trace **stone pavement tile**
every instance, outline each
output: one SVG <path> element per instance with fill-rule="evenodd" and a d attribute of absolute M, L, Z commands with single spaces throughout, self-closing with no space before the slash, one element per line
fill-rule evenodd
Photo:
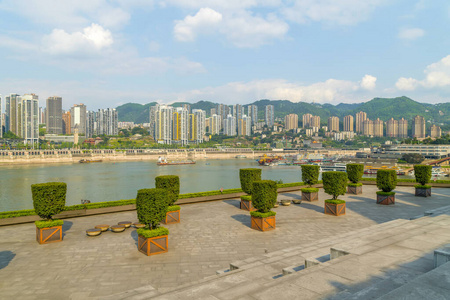
<path fill-rule="evenodd" d="M 243 282 L 242 284 L 236 285 L 229 288 L 225 290 L 215 293 L 211 294 L 214 296 L 219 299 L 224 300 L 228 300 L 241 299 L 242 296 L 255 292 L 262 289 L 263 287 L 261 283 L 259 282 Z"/>
<path fill-rule="evenodd" d="M 323 269 L 300 276 L 294 278 L 290 282 L 301 287 L 312 291 L 323 296 L 325 296 L 336 293 L 344 289 L 346 285 L 350 285 L 353 281 L 347 279 L 341 276 L 333 274 L 328 272 L 324 269 Z"/>
<path fill-rule="evenodd" d="M 446 300 L 450 299 L 449 289 L 443 289 L 434 285 L 430 285 L 426 283 L 420 282 L 414 282 L 414 284 L 408 285 L 406 289 L 397 289 L 385 295 L 378 298 L 380 300 L 421 300 L 425 299 L 442 300 Z"/>
<path fill-rule="evenodd" d="M 395 244 L 396 245 L 390 245 L 383 247 L 382 247 L 378 250 L 373 251 L 373 253 L 377 253 L 385 256 L 389 256 L 395 258 L 397 258 L 397 261 L 405 260 L 411 257 L 413 257 L 421 254 L 421 251 L 404 247 L 399 246 Z"/>
<path fill-rule="evenodd" d="M 349 280 L 357 282 L 360 281 L 364 281 L 376 277 L 383 278 L 385 273 L 376 268 L 371 267 L 367 265 L 359 263 L 358 259 L 349 259 L 344 261 L 337 263 L 332 264 L 327 266 L 326 271 L 333 274 L 346 278 Z"/>
<path fill-rule="evenodd" d="M 398 258 L 384 255 L 380 253 L 371 252 L 356 258 L 354 259 L 356 260 L 361 264 L 376 268 L 381 269 L 385 267 L 388 267 L 398 262 Z"/>
<path fill-rule="evenodd" d="M 271 285 L 271 286 L 258 292 L 250 294 L 254 299 L 265 300 L 290 300 L 294 299 L 298 300 L 309 299 L 322 299 L 323 296 L 310 290 L 289 282 L 283 282 L 285 283 L 275 285 Z"/>

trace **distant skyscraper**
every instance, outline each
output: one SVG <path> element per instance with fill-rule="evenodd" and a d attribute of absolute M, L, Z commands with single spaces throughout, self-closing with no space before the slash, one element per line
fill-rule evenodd
<path fill-rule="evenodd" d="M 354 130 L 354 119 L 352 115 L 348 115 L 344 117 L 343 122 L 343 131 L 348 132 L 353 132 Z"/>
<path fill-rule="evenodd" d="M 57 96 L 53 96 L 46 99 L 46 122 L 45 120 L 46 128 L 46 132 L 50 134 L 63 134 L 62 125 L 62 98 Z"/>
<path fill-rule="evenodd" d="M 312 115 L 308 113 L 309 114 L 304 114 L 302 117 L 302 128 L 310 128 L 311 126 L 311 120 L 313 116 Z"/>
<path fill-rule="evenodd" d="M 408 137 L 408 121 L 403 118 L 401 118 L 398 122 L 398 137 L 400 138 L 404 138 Z"/>
<path fill-rule="evenodd" d="M 425 120 L 422 116 L 418 116 L 418 115 L 414 117 L 412 123 L 412 137 L 421 138 L 425 138 Z"/>
<path fill-rule="evenodd" d="M 320 116 L 312 116 L 311 118 L 311 122 L 310 127 L 315 128 L 317 128 L 317 131 L 319 127 L 320 129 Z"/>
<path fill-rule="evenodd" d="M 290 130 L 298 128 L 298 115 L 296 114 L 289 114 L 285 116 L 285 128 L 286 130 Z"/>
<path fill-rule="evenodd" d="M 363 127 L 363 135 L 368 136 L 373 136 L 374 134 L 374 123 L 373 121 L 369 119 L 365 119 L 363 122 L 362 129 Z"/>
<path fill-rule="evenodd" d="M 154 138 L 156 142 L 166 144 L 172 144 L 172 137 L 173 109 L 171 106 L 161 105 L 157 105 L 154 118 L 155 122 L 155 134 Z"/>
<path fill-rule="evenodd" d="M 70 112 L 71 114 L 71 131 L 74 132 L 75 125 L 78 129 L 78 134 L 86 134 L 86 128 L 85 130 L 86 124 L 86 106 L 83 104 L 76 104 L 71 108 Z"/>
<path fill-rule="evenodd" d="M 269 128 L 273 127 L 274 123 L 274 106 L 272 105 L 267 105 L 265 108 L 265 120 L 266 124 Z"/>
<path fill-rule="evenodd" d="M 232 136 L 236 135 L 236 119 L 230 114 L 229 113 L 225 121 L 224 122 L 224 134 L 228 136 Z"/>
<path fill-rule="evenodd" d="M 95 135 L 98 135 L 97 130 L 98 132 L 98 122 L 97 118 L 98 114 L 94 111 L 88 111 L 87 110 L 86 115 L 85 135 L 87 138 L 91 138 Z"/>
<path fill-rule="evenodd" d="M 21 121 L 21 132 L 20 136 L 24 139 L 25 144 L 33 144 L 38 142 L 39 138 L 39 103 L 38 96 L 34 94 L 26 94 L 22 96 Z"/>
<path fill-rule="evenodd" d="M 328 118 L 328 131 L 331 132 L 339 132 L 339 118 L 335 116 L 333 116 Z"/>
<path fill-rule="evenodd" d="M 189 104 L 183 104 L 182 107 L 183 108 L 187 110 L 188 114 L 192 113 L 191 112 L 191 105 Z"/>
<path fill-rule="evenodd" d="M 255 105 L 249 105 L 248 108 L 248 116 L 251 117 L 252 123 L 252 125 L 255 125 L 258 121 L 258 107 Z"/>
<path fill-rule="evenodd" d="M 63 134 L 70 134 L 72 133 L 71 128 L 71 116 L 70 111 L 68 111 L 64 113 L 62 117 L 63 125 Z"/>
<path fill-rule="evenodd" d="M 359 113 L 356 113 L 356 117 L 355 120 L 356 126 L 355 131 L 358 133 L 363 133 L 364 129 L 363 126 L 364 122 L 367 118 L 367 114 L 364 112 L 360 111 Z"/>
<path fill-rule="evenodd" d="M 386 136 L 389 137 L 399 137 L 399 123 L 398 121 L 391 118 L 386 123 Z"/>
<path fill-rule="evenodd" d="M 439 126 L 433 125 L 432 125 L 430 129 L 430 137 L 433 138 L 440 138 L 442 134 L 441 129 Z"/>
<path fill-rule="evenodd" d="M 179 144 L 184 145 L 188 144 L 188 135 L 189 117 L 188 110 L 185 108 L 181 107 L 177 107 L 173 112 L 173 122 L 172 139 L 174 143 L 178 143 Z"/>
<path fill-rule="evenodd" d="M 383 128 L 384 122 L 378 118 L 373 122 L 374 134 L 372 134 L 376 137 L 383 137 Z"/>
<path fill-rule="evenodd" d="M 5 130 L 6 132 L 10 131 L 16 135 L 21 137 L 21 116 L 22 118 L 21 111 L 22 104 L 21 97 L 17 94 L 11 94 L 8 96 L 6 96 L 5 111 Z"/>
<path fill-rule="evenodd" d="M 222 123 L 220 115 L 214 114 L 210 119 L 210 130 L 211 134 L 216 135 L 218 135 L 220 132 L 220 124 Z"/>
<path fill-rule="evenodd" d="M 206 120 L 206 112 L 203 110 L 198 109 L 194 109 L 193 108 L 192 113 L 194 116 L 194 124 L 195 132 L 193 136 L 193 140 L 197 143 L 201 143 L 203 142 L 203 138 L 206 133 L 205 118 Z"/>
<path fill-rule="evenodd" d="M 96 127 L 96 135 L 98 135 L 117 136 L 118 134 L 118 113 L 115 108 L 109 108 L 105 109 L 99 109 L 96 115 L 97 126 Z"/>
<path fill-rule="evenodd" d="M 251 134 L 251 118 L 245 115 L 244 114 L 240 120 L 239 118 L 238 125 L 238 135 L 243 136 L 250 136 Z"/>
<path fill-rule="evenodd" d="M 3 108 L 2 103 L 2 98 L 0 94 L 0 138 L 4 137 L 3 136 L 3 119 L 2 106 Z"/>

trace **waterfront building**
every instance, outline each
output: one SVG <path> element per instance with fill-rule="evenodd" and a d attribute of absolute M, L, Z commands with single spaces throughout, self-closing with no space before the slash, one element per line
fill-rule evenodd
<path fill-rule="evenodd" d="M 3 136 L 3 130 L 4 118 L 4 114 L 2 112 L 2 98 L 0 94 L 0 138 L 4 137 Z"/>
<path fill-rule="evenodd" d="M 422 116 L 418 116 L 418 115 L 414 117 L 412 121 L 412 137 L 419 138 L 425 138 L 425 120 Z"/>
<path fill-rule="evenodd" d="M 335 116 L 333 116 L 328 118 L 328 130 L 331 132 L 339 132 L 339 118 Z"/>
<path fill-rule="evenodd" d="M 415 145 L 405 144 L 401 144 L 397 145 L 392 145 L 384 151 L 387 154 L 396 154 L 400 156 L 404 154 L 419 154 L 428 159 L 438 159 L 450 156 L 450 145 L 421 145 L 413 144 Z"/>
<path fill-rule="evenodd" d="M 400 138 L 404 138 L 408 137 L 408 121 L 403 118 L 401 118 L 398 122 L 398 137 Z"/>
<path fill-rule="evenodd" d="M 191 112 L 191 108 L 190 104 L 184 104 L 183 103 L 182 108 L 187 110 L 188 114 L 192 113 Z"/>
<path fill-rule="evenodd" d="M 373 136 L 374 134 L 374 123 L 373 121 L 369 119 L 365 119 L 363 122 L 363 127 L 362 125 L 363 131 L 363 135 L 368 136 Z"/>
<path fill-rule="evenodd" d="M 364 127 L 363 129 L 364 123 L 364 122 L 367 118 L 367 114 L 364 112 L 360 111 L 359 113 L 356 113 L 355 122 L 356 123 L 355 126 L 356 127 L 355 130 L 357 133 L 363 133 L 364 131 Z"/>
<path fill-rule="evenodd" d="M 118 134 L 118 113 L 115 108 L 108 108 L 106 109 L 99 109 L 96 115 L 97 126 L 96 131 L 96 135 L 100 135 L 117 136 Z"/>
<path fill-rule="evenodd" d="M 190 125 L 190 129 L 191 127 L 193 131 L 191 137 L 191 141 L 195 142 L 196 143 L 202 143 L 204 137 L 206 133 L 206 125 L 205 127 L 206 112 L 203 110 L 197 109 L 193 109 L 191 114 L 193 117 L 189 120 L 194 123 Z"/>
<path fill-rule="evenodd" d="M 21 134 L 21 127 L 20 129 L 21 123 L 21 99 L 20 95 L 16 94 L 11 94 L 8 96 L 6 96 L 5 107 L 5 132 L 11 131 L 13 133 L 18 136 L 22 135 Z"/>
<path fill-rule="evenodd" d="M 311 126 L 311 121 L 312 115 L 308 113 L 309 114 L 304 114 L 302 117 L 302 128 L 310 128 Z"/>
<path fill-rule="evenodd" d="M 74 129 L 76 125 L 78 129 L 78 134 L 86 134 L 86 106 L 83 104 L 75 104 L 71 109 L 70 111 L 71 115 L 71 131 L 74 132 Z"/>
<path fill-rule="evenodd" d="M 228 136 L 232 136 L 236 135 L 236 122 L 235 117 L 234 117 L 230 114 L 229 113 L 225 121 L 224 122 L 224 134 Z"/>
<path fill-rule="evenodd" d="M 265 120 L 266 124 L 269 128 L 273 127 L 274 123 L 274 106 L 272 105 L 267 105 L 265 108 Z"/>
<path fill-rule="evenodd" d="M 46 104 L 46 117 L 45 121 L 46 127 L 46 132 L 49 134 L 56 134 L 58 135 L 63 133 L 62 126 L 63 128 L 62 121 L 62 98 L 57 96 L 47 97 Z"/>
<path fill-rule="evenodd" d="M 344 131 L 340 132 L 334 132 L 333 135 L 333 139 L 337 141 L 344 140 L 353 140 L 356 135 L 356 133 L 352 131 Z"/>
<path fill-rule="evenodd" d="M 354 130 L 354 119 L 352 115 L 348 115 L 344 117 L 343 122 L 343 131 L 348 132 L 353 132 Z"/>
<path fill-rule="evenodd" d="M 189 118 L 189 114 L 187 109 L 182 107 L 177 107 L 173 112 L 173 122 L 172 139 L 174 143 L 178 143 L 179 144 L 184 145 L 188 144 L 188 134 Z"/>
<path fill-rule="evenodd" d="M 26 94 L 22 96 L 21 121 L 20 128 L 21 126 L 21 132 L 20 136 L 24 139 L 24 144 L 33 144 L 38 142 L 39 138 L 39 104 L 38 95 L 32 94 Z"/>
<path fill-rule="evenodd" d="M 244 114 L 240 120 L 239 118 L 238 125 L 238 135 L 243 136 L 250 136 L 251 134 L 251 118 L 245 115 Z"/>
<path fill-rule="evenodd" d="M 383 132 L 384 122 L 378 118 L 373 122 L 373 131 L 374 131 L 373 135 L 376 137 L 383 137 Z"/>
<path fill-rule="evenodd" d="M 98 126 L 97 119 L 97 114 L 93 111 L 87 111 L 86 113 L 86 117 L 85 136 L 88 138 L 90 138 L 97 134 L 97 124 Z"/>
<path fill-rule="evenodd" d="M 217 114 L 216 109 L 217 108 L 211 108 L 210 111 L 210 117 L 211 117 L 215 114 Z"/>
<path fill-rule="evenodd" d="M 249 105 L 248 108 L 248 116 L 251 117 L 252 125 L 255 125 L 258 121 L 258 107 L 255 105 Z"/>
<path fill-rule="evenodd" d="M 432 125 L 430 129 L 430 137 L 433 138 L 440 138 L 442 134 L 441 128 L 439 126 L 433 125 Z"/>
<path fill-rule="evenodd" d="M 40 107 L 39 108 L 39 124 L 45 124 L 46 120 L 46 114 L 45 116 L 46 108 Z"/>
<path fill-rule="evenodd" d="M 298 127 L 298 115 L 296 114 L 289 114 L 285 116 L 285 128 L 286 130 L 290 130 L 297 129 Z"/>
<path fill-rule="evenodd" d="M 210 130 L 211 134 L 216 135 L 218 135 L 220 132 L 221 125 L 222 123 L 221 116 L 216 114 L 214 114 L 210 119 Z"/>
<path fill-rule="evenodd" d="M 63 134 L 70 134 L 72 133 L 71 128 L 71 115 L 69 110 L 62 115 L 63 130 Z"/>
<path fill-rule="evenodd" d="M 234 105 L 233 106 L 233 116 L 237 117 L 236 118 L 236 120 L 242 119 L 242 117 L 245 113 L 244 108 L 242 105 L 238 104 Z"/>
<path fill-rule="evenodd" d="M 166 144 L 172 144 L 172 133 L 173 113 L 173 109 L 171 106 L 163 105 L 156 105 L 156 108 L 154 117 L 155 127 L 155 131 L 154 140 L 159 143 Z M 188 109 L 184 107 L 184 109 Z"/>
<path fill-rule="evenodd" d="M 395 120 L 392 118 L 390 118 L 386 123 L 386 136 L 389 137 L 399 137 L 399 121 Z"/>
<path fill-rule="evenodd" d="M 320 116 L 312 116 L 311 118 L 311 122 L 310 127 L 315 128 L 317 128 L 317 131 L 315 130 L 316 133 L 320 127 Z"/>

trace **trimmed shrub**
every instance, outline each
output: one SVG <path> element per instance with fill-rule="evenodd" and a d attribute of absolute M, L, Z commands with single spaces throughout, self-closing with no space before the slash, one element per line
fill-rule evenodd
<path fill-rule="evenodd" d="M 432 166 L 426 165 L 414 165 L 414 170 L 415 174 L 416 182 L 420 183 L 421 185 L 425 185 L 430 182 L 430 181 L 432 174 Z"/>
<path fill-rule="evenodd" d="M 142 189 L 138 190 L 136 200 L 136 206 L 137 214 L 139 222 L 147 225 L 148 229 L 152 229 L 158 227 L 159 223 L 165 218 L 168 206 L 167 204 L 168 192 L 166 189 L 158 189 Z"/>
<path fill-rule="evenodd" d="M 54 220 L 47 220 L 35 221 L 35 223 L 36 227 L 41 229 L 42 228 L 48 228 L 56 226 L 62 226 L 64 222 L 63 220 L 56 219 Z"/>
<path fill-rule="evenodd" d="M 163 227 L 158 227 L 158 228 L 150 230 L 145 228 L 141 228 L 137 229 L 137 234 L 145 238 L 150 238 L 167 235 L 169 234 L 169 230 L 167 228 Z"/>
<path fill-rule="evenodd" d="M 170 206 L 174 205 L 174 203 L 178 200 L 180 189 L 180 183 L 179 176 L 173 175 L 166 175 L 162 176 L 157 176 L 155 179 L 155 188 L 167 189 L 168 193 L 168 199 L 167 197 L 168 205 Z"/>
<path fill-rule="evenodd" d="M 362 164 L 347 164 L 346 167 L 348 179 L 353 183 L 358 183 L 361 179 L 364 173 L 364 165 Z"/>
<path fill-rule="evenodd" d="M 315 193 L 319 191 L 319 188 L 301 188 L 301 192 L 304 193 Z"/>
<path fill-rule="evenodd" d="M 262 213 L 266 213 L 270 211 L 276 203 L 277 197 L 277 187 L 276 182 L 269 180 L 262 180 L 253 182 L 252 201 L 253 207 L 255 207 L 258 211 Z"/>
<path fill-rule="evenodd" d="M 67 188 L 67 184 L 62 182 L 48 182 L 50 183 L 32 184 L 31 187 L 34 208 L 37 215 L 46 220 L 52 219 L 52 216 L 59 213 L 65 209 L 65 204 Z"/>
<path fill-rule="evenodd" d="M 240 182 L 242 190 L 246 193 L 250 195 L 252 194 L 253 184 L 254 181 L 259 181 L 261 180 L 261 176 L 262 170 L 257 168 L 248 168 L 246 169 L 240 169 L 239 172 Z"/>
<path fill-rule="evenodd" d="M 348 186 L 355 187 L 363 186 L 363 184 L 361 183 L 348 183 Z"/>
<path fill-rule="evenodd" d="M 377 191 L 376 194 L 379 195 L 388 196 L 395 195 L 395 192 L 391 192 Z"/>
<path fill-rule="evenodd" d="M 378 170 L 377 173 L 376 181 L 377 183 L 377 187 L 384 192 L 391 192 L 396 187 L 397 183 L 397 177 L 396 170 Z"/>
<path fill-rule="evenodd" d="M 310 186 L 310 187 L 318 182 L 320 167 L 317 165 L 301 165 L 302 175 L 302 181 L 306 184 Z"/>
<path fill-rule="evenodd" d="M 422 189 L 429 189 L 433 187 L 430 185 L 423 185 L 417 184 L 419 185 L 414 185 L 415 188 Z"/>
<path fill-rule="evenodd" d="M 334 204 L 342 204 L 347 202 L 345 200 L 333 199 L 328 199 L 330 200 L 325 200 L 325 203 Z"/>
<path fill-rule="evenodd" d="M 180 210 L 180 206 L 178 205 L 172 205 L 174 206 L 170 206 L 167 208 L 167 212 L 171 212 Z"/>
<path fill-rule="evenodd" d="M 339 195 L 345 195 L 348 181 L 347 173 L 343 172 L 333 171 L 329 171 L 331 172 L 325 172 L 322 174 L 323 186 L 325 193 L 326 193 L 333 196 L 333 200 L 337 199 Z"/>
<path fill-rule="evenodd" d="M 256 211 L 251 211 L 250 214 L 252 217 L 259 218 L 265 218 L 273 216 L 277 215 L 276 214 L 276 212 L 272 211 L 266 212 L 268 213 L 263 213 Z"/>
<path fill-rule="evenodd" d="M 240 196 L 241 200 L 250 201 L 252 201 L 252 199 L 251 195 L 242 195 L 244 196 Z"/>

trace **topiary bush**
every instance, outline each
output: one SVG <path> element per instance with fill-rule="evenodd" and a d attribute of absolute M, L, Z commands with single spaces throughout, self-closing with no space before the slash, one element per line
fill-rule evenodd
<path fill-rule="evenodd" d="M 239 172 L 240 182 L 242 190 L 246 193 L 250 195 L 252 194 L 253 184 L 254 181 L 259 181 L 261 180 L 261 176 L 262 170 L 257 168 L 247 168 L 245 169 L 240 169 Z"/>
<path fill-rule="evenodd" d="M 140 189 L 137 194 L 136 201 L 136 205 L 137 215 L 140 223 L 146 224 L 148 229 L 152 229 L 157 228 L 159 224 L 166 216 L 168 206 L 167 201 L 168 195 L 168 191 L 165 189 L 156 189 Z"/>
<path fill-rule="evenodd" d="M 62 182 L 51 182 L 45 183 L 35 184 L 31 185 L 32 196 L 33 200 L 33 204 L 36 214 L 40 216 L 43 219 L 49 220 L 52 219 L 52 216 L 59 213 L 65 209 L 65 204 L 67 188 L 67 184 Z"/>
<path fill-rule="evenodd" d="M 353 183 L 357 183 L 361 180 L 364 173 L 364 165 L 362 164 L 347 164 L 346 167 L 347 175 L 349 180 Z"/>
<path fill-rule="evenodd" d="M 253 207 L 257 209 L 261 213 L 265 213 L 269 212 L 276 202 L 278 193 L 277 192 L 277 186 L 275 181 L 269 180 L 262 180 L 253 182 L 252 201 Z"/>
<path fill-rule="evenodd" d="M 168 206 L 172 206 L 178 199 L 180 191 L 180 183 L 179 176 L 173 175 L 165 175 L 163 176 L 157 176 L 155 179 L 155 188 L 157 188 L 166 189 L 168 192 L 168 196 L 167 200 L 168 202 Z"/>
<path fill-rule="evenodd" d="M 378 170 L 377 172 L 377 176 L 376 180 L 377 184 L 377 187 L 384 192 L 391 192 L 396 187 L 397 183 L 397 177 L 396 170 Z"/>
<path fill-rule="evenodd" d="M 417 182 L 421 184 L 423 186 L 430 182 L 430 181 L 432 174 L 432 166 L 426 165 L 414 165 L 414 170 L 416 181 Z"/>
<path fill-rule="evenodd" d="M 335 171 L 331 171 L 329 172 L 325 172 L 322 174 L 322 178 L 324 191 L 328 194 L 333 196 L 333 200 L 337 199 L 339 195 L 345 195 L 348 179 L 347 174 L 344 172 Z"/>
<path fill-rule="evenodd" d="M 306 184 L 310 186 L 310 187 L 318 182 L 320 167 L 321 166 L 315 165 L 301 165 L 302 175 L 302 181 Z"/>

